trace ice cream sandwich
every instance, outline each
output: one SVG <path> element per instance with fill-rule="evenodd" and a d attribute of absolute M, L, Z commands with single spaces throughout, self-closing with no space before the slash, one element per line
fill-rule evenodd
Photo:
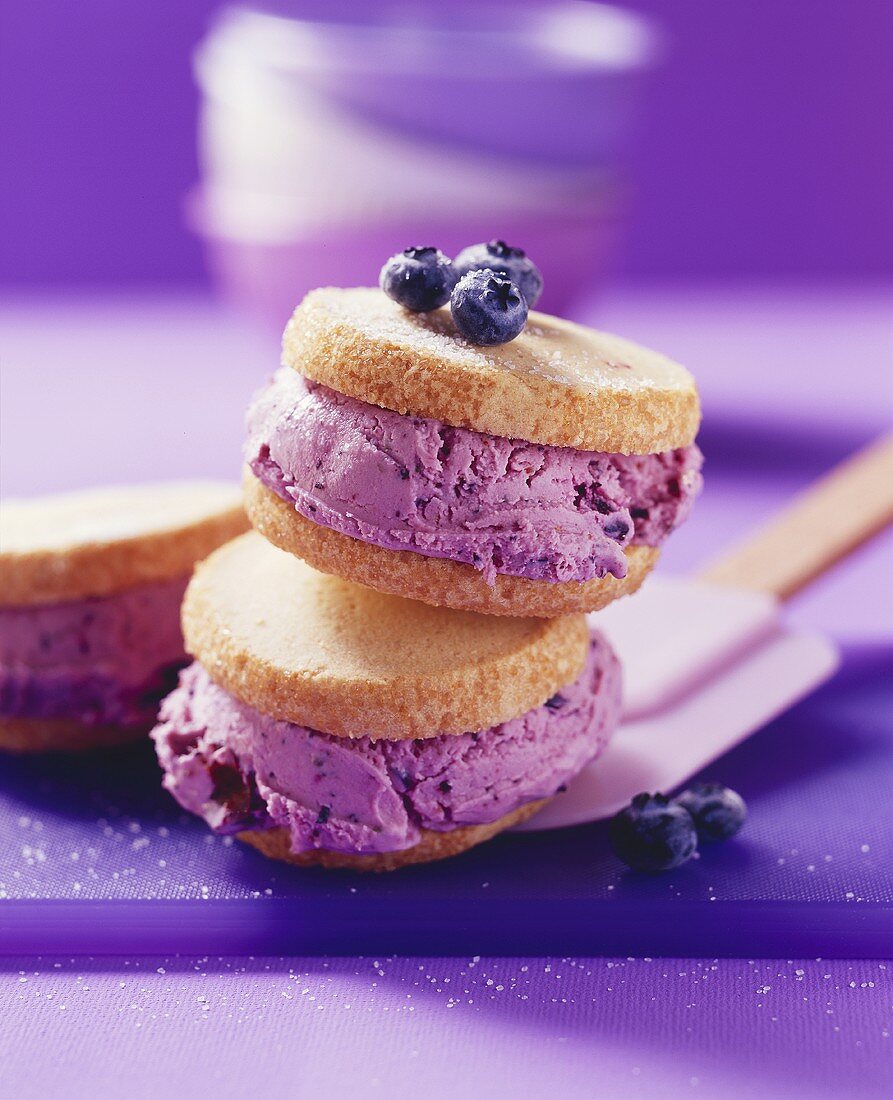
<path fill-rule="evenodd" d="M 183 601 L 183 625 L 187 648 L 195 658 L 163 705 L 153 735 L 168 791 L 218 833 L 233 834 L 265 854 L 291 863 L 379 871 L 457 854 L 531 815 L 602 751 L 617 721 L 620 704 L 620 668 L 605 639 L 591 634 L 582 614 L 559 620 L 529 617 L 508 618 L 440 608 L 380 592 L 319 572 L 250 532 L 218 550 L 198 568 Z"/>
<path fill-rule="evenodd" d="M 447 308 L 412 314 L 375 288 L 324 289 L 311 292 L 292 316 L 283 337 L 284 365 L 252 403 L 248 418 L 246 504 L 252 522 L 269 540 L 319 569 L 387 592 L 447 607 L 500 615 L 552 617 L 596 609 L 640 586 L 669 533 L 684 520 L 701 485 L 701 455 L 694 441 L 701 415 L 695 382 L 682 365 L 630 341 L 533 311 L 518 338 L 499 346 L 474 346 L 460 335 Z"/>
<path fill-rule="evenodd" d="M 111 488 L 6 502 L 0 504 L 0 748 L 18 752 L 87 749 L 116 744 L 145 735 L 154 723 L 158 702 L 170 688 L 186 658 L 180 626 L 180 602 L 195 563 L 248 526 L 237 485 L 201 481 Z"/>

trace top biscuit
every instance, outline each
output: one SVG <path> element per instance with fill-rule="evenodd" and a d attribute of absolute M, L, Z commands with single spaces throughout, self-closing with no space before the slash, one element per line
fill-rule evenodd
<path fill-rule="evenodd" d="M 338 736 L 402 739 L 477 731 L 517 717 L 542 704 L 581 673 L 589 648 L 589 633 L 583 614 L 554 620 L 497 617 L 441 608 L 375 591 L 317 571 L 251 532 L 216 551 L 197 570 L 185 595 L 182 619 L 187 648 L 220 686 L 265 715 Z"/>
<path fill-rule="evenodd" d="M 425 314 L 409 313 L 375 288 L 322 288 L 309 293 L 290 319 L 283 337 L 283 362 L 307 377 L 364 402 L 489 434 L 555 446 L 622 454 L 651 454 L 686 446 L 694 440 L 700 421 L 699 399 L 692 375 L 676 362 L 624 339 L 532 310 L 526 328 L 515 340 L 497 347 L 476 347 L 459 336 L 447 307 Z"/>
<path fill-rule="evenodd" d="M 183 481 L 167 483 L 97 489 L 0 503 L 0 606 L 26 606 L 108 595 L 141 584 L 188 575 L 197 561 L 248 527 L 238 485 L 214 481 Z"/>

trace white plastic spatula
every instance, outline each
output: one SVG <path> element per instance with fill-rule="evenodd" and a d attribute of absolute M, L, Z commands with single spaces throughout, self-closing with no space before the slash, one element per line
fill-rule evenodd
<path fill-rule="evenodd" d="M 831 675 L 839 660 L 834 646 L 821 636 L 793 631 L 780 618 L 780 604 L 893 520 L 893 439 L 890 435 L 857 454 L 806 491 L 768 525 L 694 579 L 651 578 L 640 593 L 591 616 L 591 624 L 608 635 L 624 667 L 624 719 L 607 751 L 520 830 L 542 830 L 583 823 L 612 815 L 641 790 L 669 792 L 799 700 Z"/>

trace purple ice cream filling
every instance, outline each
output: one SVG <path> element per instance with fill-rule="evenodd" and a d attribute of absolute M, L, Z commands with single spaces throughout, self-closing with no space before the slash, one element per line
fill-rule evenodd
<path fill-rule="evenodd" d="M 587 663 L 579 678 L 542 705 L 519 717 L 483 731 L 410 740 L 348 739 L 266 717 L 217 686 L 197 662 L 182 672 L 178 688 L 164 701 L 153 737 L 164 774 L 164 785 L 184 808 L 201 816 L 219 834 L 285 826 L 295 853 L 319 848 L 354 853 L 400 850 L 418 843 L 421 829 L 441 831 L 494 821 L 529 802 L 553 795 L 602 751 L 617 723 L 620 710 L 620 670 L 615 655 L 601 636 L 594 635 Z"/>
<path fill-rule="evenodd" d="M 107 596 L 43 605 L 0 608 L 0 716 L 37 719 L 74 719 L 88 724 L 147 725 L 155 718 L 159 701 L 175 682 L 176 674 L 186 659 L 178 614 L 188 578 L 180 577 L 130 588 Z"/>
<path fill-rule="evenodd" d="M 289 368 L 282 368 L 249 407 L 245 458 L 254 475 L 307 519 L 351 537 L 392 550 L 406 550 L 469 564 L 480 570 L 490 585 L 499 573 L 547 581 L 584 581 L 609 574 L 622 579 L 628 570 L 624 550 L 630 543 L 656 547 L 685 519 L 701 487 L 702 456 L 696 444 L 660 454 L 625 456 L 556 447 L 493 436 L 369 405 L 306 380 Z"/>

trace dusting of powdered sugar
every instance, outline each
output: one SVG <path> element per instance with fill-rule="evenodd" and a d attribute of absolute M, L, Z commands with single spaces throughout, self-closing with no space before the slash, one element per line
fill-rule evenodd
<path fill-rule="evenodd" d="M 325 336 L 340 327 L 352 329 L 362 340 L 385 350 L 389 348 L 418 357 L 440 360 L 445 366 L 480 372 L 507 372 L 538 377 L 557 384 L 589 392 L 605 391 L 686 390 L 693 388 L 693 379 L 683 367 L 664 356 L 622 338 L 534 312 L 524 331 L 510 343 L 488 348 L 472 345 L 458 333 L 447 307 L 424 314 L 408 312 L 373 288 L 357 288 L 349 290 L 317 292 L 312 309 L 300 312 L 299 326 Z"/>

